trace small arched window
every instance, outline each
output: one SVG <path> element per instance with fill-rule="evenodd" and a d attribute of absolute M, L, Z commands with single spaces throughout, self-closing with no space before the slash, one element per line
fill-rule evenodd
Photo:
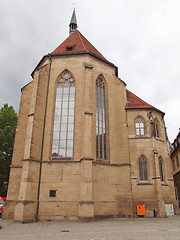
<path fill-rule="evenodd" d="M 96 81 L 96 158 L 98 159 L 102 159 L 106 160 L 107 158 L 107 126 L 106 107 L 106 96 L 105 83 L 103 79 L 104 78 L 99 77 L 98 78 Z"/>
<path fill-rule="evenodd" d="M 136 135 L 139 136 L 143 136 L 144 134 L 144 123 L 143 119 L 139 117 L 139 118 L 136 119 L 135 123 Z"/>
<path fill-rule="evenodd" d="M 139 172 L 140 180 L 148 180 L 148 176 L 147 165 L 147 158 L 143 155 L 141 155 L 139 159 Z"/>
<path fill-rule="evenodd" d="M 74 115 L 75 93 L 75 81 L 70 72 L 69 71 L 65 71 L 59 78 L 56 93 L 56 103 L 55 108 L 54 125 L 53 136 L 52 153 L 52 157 L 56 158 L 57 157 L 72 157 L 73 155 L 73 149 L 74 127 Z"/>
<path fill-rule="evenodd" d="M 154 122 L 154 136 L 158 138 L 159 138 L 159 124 L 157 118 Z"/>
<path fill-rule="evenodd" d="M 159 158 L 159 165 L 160 179 L 162 181 L 164 181 L 163 166 L 163 160 L 161 156 Z"/>

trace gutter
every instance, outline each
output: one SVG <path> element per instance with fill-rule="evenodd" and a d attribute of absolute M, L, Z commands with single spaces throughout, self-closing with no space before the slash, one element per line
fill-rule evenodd
<path fill-rule="evenodd" d="M 160 110 L 153 107 L 125 107 L 126 110 L 138 110 L 136 109 L 143 110 L 153 110 L 158 112 L 162 114 L 164 118 L 165 113 L 161 111 Z"/>

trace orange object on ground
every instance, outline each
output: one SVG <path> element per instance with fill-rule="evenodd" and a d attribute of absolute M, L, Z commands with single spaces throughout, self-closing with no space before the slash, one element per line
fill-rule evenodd
<path fill-rule="evenodd" d="M 137 215 L 140 216 L 145 216 L 145 205 L 137 205 Z"/>

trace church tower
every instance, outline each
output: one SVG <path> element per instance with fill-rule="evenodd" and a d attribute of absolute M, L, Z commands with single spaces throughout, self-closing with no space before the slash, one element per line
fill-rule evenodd
<path fill-rule="evenodd" d="M 70 36 L 53 51 L 42 58 L 32 73 L 33 81 L 22 88 L 22 93 L 15 139 L 6 206 L 3 218 L 12 218 L 17 221 L 26 222 L 41 220 L 70 220 L 102 218 L 116 216 L 131 217 L 136 215 L 136 205 L 143 203 L 146 207 L 146 216 L 152 216 L 154 211 L 160 216 L 165 216 L 165 203 L 175 203 L 175 198 L 173 194 L 173 184 L 169 161 L 167 143 L 163 118 L 164 113 L 145 102 L 126 89 L 126 85 L 118 76 L 118 68 L 106 59 L 77 29 L 75 9 L 70 22 Z"/>

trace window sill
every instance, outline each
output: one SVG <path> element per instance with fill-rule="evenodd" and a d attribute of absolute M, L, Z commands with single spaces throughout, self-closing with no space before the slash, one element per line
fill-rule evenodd
<path fill-rule="evenodd" d="M 148 179 L 147 181 L 143 180 L 145 181 L 141 180 L 137 182 L 137 185 L 153 185 Z"/>
<path fill-rule="evenodd" d="M 158 137 L 154 137 L 155 139 L 159 141 L 164 142 L 164 140 L 163 140 Z"/>
<path fill-rule="evenodd" d="M 48 160 L 53 161 L 71 161 L 74 159 L 71 157 L 52 157 Z"/>
<path fill-rule="evenodd" d="M 129 137 L 127 138 L 132 139 L 149 139 L 151 138 L 147 135 L 139 135 L 141 136 L 133 135 L 129 135 Z"/>
<path fill-rule="evenodd" d="M 145 135 L 135 135 L 137 139 L 138 138 L 147 138 L 147 136 Z"/>
<path fill-rule="evenodd" d="M 109 160 L 96 159 L 92 162 L 104 164 L 108 164 L 109 166 L 110 162 Z"/>
<path fill-rule="evenodd" d="M 166 182 L 162 181 L 161 182 L 161 186 L 168 186 L 168 184 Z"/>

